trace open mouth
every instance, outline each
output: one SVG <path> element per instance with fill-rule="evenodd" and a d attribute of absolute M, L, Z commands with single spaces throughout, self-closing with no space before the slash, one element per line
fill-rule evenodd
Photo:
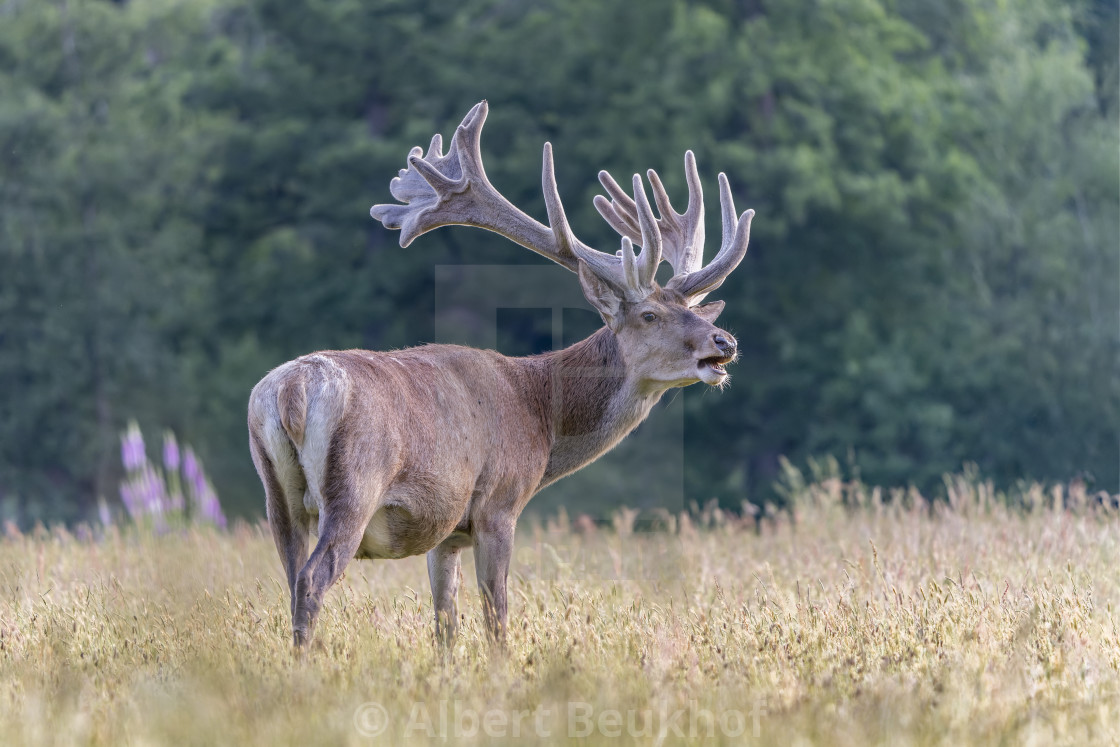
<path fill-rule="evenodd" d="M 702 359 L 698 362 L 697 367 L 701 369 L 707 368 L 722 376 L 728 375 L 723 366 L 734 359 L 730 356 L 716 356 Z"/>

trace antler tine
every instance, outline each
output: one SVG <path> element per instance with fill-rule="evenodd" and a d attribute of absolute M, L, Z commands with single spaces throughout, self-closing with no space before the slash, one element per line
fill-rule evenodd
<path fill-rule="evenodd" d="M 720 172 L 719 179 L 723 236 L 722 245 L 717 255 L 707 266 L 686 275 L 675 275 L 668 283 L 666 287 L 680 292 L 694 301 L 698 301 L 709 292 L 719 287 L 730 273 L 735 269 L 745 256 L 748 246 L 751 222 L 755 213 L 754 209 L 749 209 L 736 219 L 734 203 L 726 175 Z"/>
<path fill-rule="evenodd" d="M 546 142 L 543 147 L 542 166 L 542 189 L 544 196 L 547 214 L 557 247 L 560 253 L 567 257 L 576 258 L 572 248 L 580 244 L 571 229 L 559 195 L 555 174 L 551 142 Z"/>
<path fill-rule="evenodd" d="M 634 208 L 630 213 L 636 223 L 636 229 L 624 231 L 621 250 L 616 257 L 584 246 L 575 247 L 576 255 L 588 265 L 595 274 L 612 285 L 628 299 L 634 301 L 640 300 L 652 293 L 654 277 L 661 258 L 662 242 L 659 229 L 639 175 L 634 175 L 633 184 L 635 199 L 625 198 Z M 635 237 L 641 243 L 642 251 L 636 256 L 633 249 Z M 625 196 L 615 183 L 617 194 Z M 613 183 L 613 179 L 605 175 Z"/>
<path fill-rule="evenodd" d="M 598 176 L 601 183 L 610 196 L 610 200 L 598 194 L 594 198 L 593 203 L 599 213 L 612 228 L 621 235 L 628 237 L 634 242 L 640 242 L 641 237 L 640 228 L 637 221 L 637 209 L 634 200 L 630 198 L 607 171 L 601 170 Z"/>
<path fill-rule="evenodd" d="M 657 225 L 663 241 L 663 256 L 674 268 L 674 276 L 696 272 L 701 267 L 704 241 L 704 216 L 703 193 L 693 152 L 689 150 L 685 155 L 685 169 L 689 192 L 688 206 L 682 215 L 673 209 L 663 184 L 657 172 L 650 168 L 647 173 L 660 216 Z M 600 171 L 599 179 L 611 199 L 596 195 L 594 203 L 601 216 L 620 234 L 630 237 L 632 241 L 639 241 L 641 236 L 636 203 L 621 188 L 608 172 Z"/>
<path fill-rule="evenodd" d="M 476 177 L 489 185 L 482 162 L 481 153 L 481 132 L 488 114 L 488 104 L 485 100 L 475 105 L 468 113 L 457 128 L 453 137 L 452 150 L 460 149 L 460 159 L 463 169 L 463 177 Z"/>
<path fill-rule="evenodd" d="M 486 176 L 480 149 L 481 132 L 488 113 L 487 101 L 482 101 L 471 109 L 456 130 L 447 155 L 442 155 L 442 139 L 438 134 L 433 138 L 427 155 L 419 148 L 413 148 L 408 157 L 409 169 L 404 169 L 390 183 L 391 194 L 403 204 L 377 204 L 369 212 L 389 229 L 401 229 L 400 246 L 407 247 L 419 235 L 445 225 L 469 225 L 493 231 L 575 272 L 579 264 L 572 247 L 583 246 L 573 235 L 564 215 L 555 183 L 550 146 L 545 145 L 543 182 L 546 202 L 552 227 L 545 226 L 517 208 L 496 190 Z"/>
<path fill-rule="evenodd" d="M 662 235 L 645 192 L 640 176 L 635 174 L 633 178 L 633 185 L 635 200 L 638 210 L 638 220 L 641 234 L 642 250 L 640 257 L 641 261 L 638 270 L 638 279 L 641 287 L 650 289 L 662 256 Z"/>
<path fill-rule="evenodd" d="M 685 172 L 688 189 L 688 200 L 685 212 L 680 215 L 673 210 L 664 187 L 656 171 L 649 170 L 648 175 L 661 218 L 659 227 L 666 243 L 666 258 L 674 269 L 674 275 L 693 273 L 701 268 L 705 236 L 703 191 L 693 150 L 685 153 Z"/>

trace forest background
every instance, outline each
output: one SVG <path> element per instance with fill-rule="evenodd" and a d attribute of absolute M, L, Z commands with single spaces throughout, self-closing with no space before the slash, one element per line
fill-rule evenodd
<path fill-rule="evenodd" d="M 591 206 L 600 168 L 620 178 L 656 167 L 676 201 L 684 201 L 683 152 L 694 149 L 708 193 L 709 255 L 719 234 L 714 175 L 726 171 L 740 207 L 757 209 L 748 258 L 715 295 L 729 303 L 720 323 L 739 337 L 742 351 L 730 388 L 717 394 L 693 387 L 673 396 L 619 453 L 546 491 L 532 506 L 584 511 L 717 499 L 728 507 L 779 501 L 783 465 L 821 464 L 874 484 L 912 485 L 935 494 L 945 474 L 967 468 L 1003 487 L 1025 480 L 1083 480 L 1093 489 L 1120 491 L 1120 94 L 1117 4 L 1108 0 L 650 0 L 639 3 L 595 0 L 377 0 L 3 0 L 0 4 L 0 518 L 20 523 L 92 519 L 100 497 L 117 506 L 121 431 L 135 418 L 152 441 L 169 428 L 201 455 L 230 514 L 261 515 L 262 493 L 248 456 L 245 409 L 249 389 L 274 365 L 319 348 L 396 348 L 436 340 L 437 274 L 449 265 L 540 265 L 544 261 L 496 236 L 472 229 L 440 229 L 406 248 L 368 215 L 413 147 L 452 129 L 474 102 L 491 103 L 482 149 L 492 181 L 515 203 L 542 219 L 541 143 L 553 142 L 559 186 L 576 233 L 601 249 L 618 241 Z M 551 308 L 499 308 L 494 321 L 500 351 L 533 354 L 553 345 Z M 590 310 L 564 311 L 564 344 L 598 326 Z M 469 330 L 472 308 L 462 307 L 456 321 Z"/>

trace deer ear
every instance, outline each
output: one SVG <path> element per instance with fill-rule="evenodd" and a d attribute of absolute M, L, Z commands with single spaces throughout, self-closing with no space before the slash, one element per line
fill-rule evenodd
<path fill-rule="evenodd" d="M 714 323 L 725 307 L 725 302 L 722 300 L 718 300 L 697 306 L 690 309 L 693 312 L 709 323 Z"/>
<path fill-rule="evenodd" d="M 585 297 L 600 314 L 606 324 L 612 331 L 616 331 L 621 320 L 620 311 L 621 301 L 620 297 L 612 287 L 593 272 L 585 262 L 579 260 L 577 273 Z"/>

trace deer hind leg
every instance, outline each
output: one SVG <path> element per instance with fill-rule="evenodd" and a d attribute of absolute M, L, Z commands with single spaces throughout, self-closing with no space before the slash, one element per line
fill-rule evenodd
<path fill-rule="evenodd" d="M 252 456 L 266 493 L 266 514 L 280 558 L 283 564 L 291 597 L 291 614 L 295 615 L 295 586 L 298 572 L 308 559 L 309 529 L 309 515 L 303 507 L 303 496 L 306 489 L 306 482 L 293 447 L 283 434 L 272 440 L 273 452 L 271 457 L 257 434 L 253 433 L 250 443 Z"/>
<path fill-rule="evenodd" d="M 366 523 L 356 513 L 345 511 L 334 511 L 324 508 L 320 518 L 318 543 L 296 578 L 294 597 L 293 632 L 293 643 L 296 648 L 302 648 L 310 643 L 322 605 L 324 595 L 341 576 L 360 545 Z"/>
<path fill-rule="evenodd" d="M 306 646 L 312 638 L 325 593 L 340 577 L 359 549 L 367 527 L 384 494 L 385 485 L 375 480 L 364 483 L 359 482 L 357 475 L 347 473 L 343 467 L 333 465 L 333 455 L 328 457 L 322 483 L 317 545 L 307 561 L 296 577 L 293 622 L 293 643 L 298 649 Z"/>
<path fill-rule="evenodd" d="M 494 526 L 476 529 L 473 536 L 477 580 L 480 589 L 486 624 L 491 640 L 500 645 L 504 645 L 508 618 L 507 589 L 508 572 L 513 548 L 514 522 L 503 523 Z"/>
<path fill-rule="evenodd" d="M 433 600 L 436 622 L 436 637 L 444 647 L 449 647 L 457 634 L 458 622 L 457 596 L 461 581 L 461 557 L 462 545 L 458 540 L 448 539 L 427 553 L 427 565 Z"/>

